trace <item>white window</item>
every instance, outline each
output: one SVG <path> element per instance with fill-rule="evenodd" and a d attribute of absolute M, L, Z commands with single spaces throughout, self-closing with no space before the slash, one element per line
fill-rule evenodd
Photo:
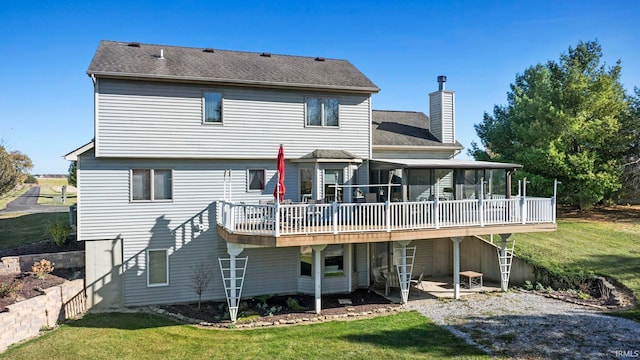
<path fill-rule="evenodd" d="M 313 168 L 302 168 L 299 171 L 300 175 L 299 177 L 301 201 L 306 202 L 311 199 L 316 199 L 313 195 Z"/>
<path fill-rule="evenodd" d="M 326 203 L 337 202 L 342 202 L 343 194 L 343 189 L 337 185 L 343 185 L 343 169 L 324 169 L 324 199 Z"/>
<path fill-rule="evenodd" d="M 149 287 L 160 286 L 167 286 L 169 283 L 168 276 L 169 270 L 168 251 L 165 249 L 149 249 L 147 252 L 147 284 Z"/>
<path fill-rule="evenodd" d="M 300 276 L 312 276 L 312 250 L 311 246 L 306 245 L 300 247 Z"/>
<path fill-rule="evenodd" d="M 248 191 L 260 191 L 265 189 L 265 169 L 249 169 L 247 173 L 248 179 L 247 178 L 248 187 Z"/>
<path fill-rule="evenodd" d="M 155 201 L 172 200 L 172 170 L 168 169 L 131 169 L 131 201 Z"/>
<path fill-rule="evenodd" d="M 305 99 L 306 119 L 306 126 L 314 126 L 337 127 L 339 126 L 339 102 L 338 98 L 331 98 L 309 97 Z"/>
<path fill-rule="evenodd" d="M 324 273 L 325 277 L 334 276 L 344 276 L 344 245 L 328 245 L 325 249 L 325 253 L 324 262 L 325 266 Z"/>
<path fill-rule="evenodd" d="M 222 123 L 222 93 L 218 92 L 205 92 L 203 95 L 203 104 L 204 108 L 203 115 L 203 123 Z"/>

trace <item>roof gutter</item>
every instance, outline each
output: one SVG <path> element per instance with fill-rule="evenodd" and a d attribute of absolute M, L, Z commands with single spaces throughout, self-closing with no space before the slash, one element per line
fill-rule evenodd
<path fill-rule="evenodd" d="M 97 77 L 120 79 L 129 79 L 172 82 L 173 81 L 200 83 L 212 83 L 229 85 L 285 89 L 312 89 L 317 90 L 372 94 L 380 91 L 379 87 L 356 87 L 328 85 L 316 85 L 300 83 L 286 83 L 263 81 L 239 80 L 233 80 L 217 78 L 194 77 L 186 76 L 164 75 L 148 75 L 132 73 L 125 73 L 103 72 L 97 71 L 95 72 L 87 71 L 87 74 L 94 79 Z"/>
<path fill-rule="evenodd" d="M 464 149 L 463 145 L 457 145 L 451 144 L 453 145 L 428 145 L 424 146 L 410 145 L 373 145 L 372 148 L 374 150 L 383 150 L 406 151 L 422 151 L 426 150 L 457 151 Z"/>
<path fill-rule="evenodd" d="M 297 158 L 299 159 L 291 159 L 290 161 L 294 163 L 361 163 L 364 161 L 361 159 L 341 159 L 321 158 L 317 158 L 303 159 Z"/>
<path fill-rule="evenodd" d="M 83 145 L 65 155 L 64 154 L 64 159 L 70 161 L 77 161 L 79 156 L 84 153 L 94 148 L 95 147 L 95 143 L 93 140 Z"/>

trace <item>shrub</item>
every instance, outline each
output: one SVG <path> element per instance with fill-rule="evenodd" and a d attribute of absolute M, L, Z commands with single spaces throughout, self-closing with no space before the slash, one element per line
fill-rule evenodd
<path fill-rule="evenodd" d="M 15 284 L 12 282 L 8 282 L 10 283 L 0 283 L 0 298 L 7 297 L 14 293 L 16 290 Z"/>
<path fill-rule="evenodd" d="M 36 278 L 41 279 L 45 279 L 47 275 L 51 273 L 54 269 L 54 264 L 53 264 L 49 261 L 45 259 L 41 259 L 39 262 L 35 262 L 32 267 L 32 271 L 36 277 Z"/>
<path fill-rule="evenodd" d="M 299 312 L 300 311 L 304 311 L 307 309 L 298 303 L 297 299 L 289 297 L 286 301 L 287 307 L 293 311 Z"/>
<path fill-rule="evenodd" d="M 205 265 L 201 264 L 196 267 L 192 268 L 191 281 L 191 287 L 198 296 L 198 310 L 201 310 L 202 295 L 207 289 L 213 272 L 211 268 Z"/>
<path fill-rule="evenodd" d="M 258 301 L 266 308 L 268 305 L 267 306 L 267 302 L 271 297 L 271 295 L 259 295 L 261 296 L 257 296 L 253 298 Z"/>
<path fill-rule="evenodd" d="M 71 233 L 72 229 L 67 221 L 57 221 L 50 224 L 48 230 L 54 241 L 58 246 L 62 246 L 66 245 L 68 238 Z"/>
<path fill-rule="evenodd" d="M 29 184 L 34 184 L 38 181 L 37 180 L 33 175 L 29 174 L 26 178 L 24 182 L 24 183 Z"/>

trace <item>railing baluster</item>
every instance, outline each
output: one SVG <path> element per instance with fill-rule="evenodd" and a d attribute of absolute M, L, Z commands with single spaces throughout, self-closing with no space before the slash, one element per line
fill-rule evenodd
<path fill-rule="evenodd" d="M 272 205 L 235 203 L 228 201 L 219 201 L 216 205 L 216 223 L 232 233 L 251 233 L 277 236 L 295 234 L 332 233 L 362 231 L 391 231 L 409 229 L 439 229 L 445 227 L 458 227 L 514 224 L 555 223 L 555 198 L 535 198 L 522 196 L 517 198 L 439 201 L 440 200 L 398 203 L 384 202 L 386 203 L 330 204 L 276 204 Z"/>

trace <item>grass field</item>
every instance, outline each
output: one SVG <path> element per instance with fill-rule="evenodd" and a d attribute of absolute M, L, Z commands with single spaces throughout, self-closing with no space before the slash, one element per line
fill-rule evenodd
<path fill-rule="evenodd" d="M 489 359 L 480 350 L 455 337 L 448 331 L 435 325 L 417 312 L 406 312 L 377 318 L 344 322 L 340 321 L 317 324 L 234 331 L 197 328 L 193 326 L 177 324 L 168 319 L 148 314 L 91 314 L 36 339 L 12 348 L 0 355 L 0 359 L 158 359 L 346 359 L 425 359 L 460 358 Z"/>
<path fill-rule="evenodd" d="M 633 291 L 636 299 L 640 299 L 640 221 L 633 216 L 616 218 L 583 220 L 579 219 L 566 219 L 558 221 L 558 231 L 548 233 L 528 233 L 513 235 L 516 242 L 515 254 L 535 265 L 548 269 L 553 273 L 582 272 L 607 276 L 615 279 Z M 640 311 L 634 310 L 620 315 L 640 321 Z"/>
<path fill-rule="evenodd" d="M 38 204 L 45 205 L 71 205 L 77 203 L 77 191 L 75 187 L 68 185 L 67 178 L 38 178 L 37 183 L 40 187 L 40 194 L 38 200 Z M 62 187 L 67 185 L 67 195 L 66 202 L 62 204 Z"/>
<path fill-rule="evenodd" d="M 46 240 L 51 238 L 48 229 L 49 224 L 58 221 L 68 221 L 70 215 L 66 212 L 60 213 L 45 213 L 27 214 L 23 213 L 19 214 L 4 215 L 0 215 L 0 249 L 4 249 Z"/>

